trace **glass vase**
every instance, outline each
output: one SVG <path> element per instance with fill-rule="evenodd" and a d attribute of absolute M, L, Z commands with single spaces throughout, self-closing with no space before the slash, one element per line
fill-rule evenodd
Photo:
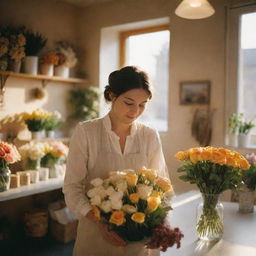
<path fill-rule="evenodd" d="M 197 213 L 197 219 L 196 230 L 198 234 L 199 239 L 207 241 L 218 240 L 223 236 L 223 205 L 218 201 L 219 199 L 219 194 L 203 194 L 202 192 L 202 202 L 198 204 Z"/>
<path fill-rule="evenodd" d="M 239 196 L 239 212 L 242 213 L 252 213 L 254 210 L 254 191 L 247 189 L 245 189 L 238 192 Z"/>
<path fill-rule="evenodd" d="M 9 168 L 4 168 L 6 169 L 0 169 L 0 192 L 3 192 L 9 189 L 10 188 L 10 184 L 11 170 L 10 172 Z"/>

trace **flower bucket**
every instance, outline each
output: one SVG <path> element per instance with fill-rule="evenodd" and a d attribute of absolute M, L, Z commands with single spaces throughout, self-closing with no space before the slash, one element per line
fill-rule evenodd
<path fill-rule="evenodd" d="M 237 147 L 238 145 L 238 135 L 237 134 L 229 133 L 228 136 L 228 145 L 232 147 Z"/>
<path fill-rule="evenodd" d="M 46 134 L 47 138 L 55 138 L 55 131 L 46 131 Z"/>
<path fill-rule="evenodd" d="M 44 138 L 44 132 L 42 131 L 39 131 L 35 132 L 31 132 L 31 138 L 34 140 L 39 140 Z"/>
<path fill-rule="evenodd" d="M 122 255 L 127 256 L 142 256 L 146 255 L 145 252 L 146 251 L 145 246 L 143 242 L 129 242 L 124 248 L 124 254 Z"/>
<path fill-rule="evenodd" d="M 49 168 L 45 168 L 41 167 L 39 170 L 39 179 L 40 181 L 44 181 L 49 179 Z"/>
<path fill-rule="evenodd" d="M 31 183 L 38 183 L 39 181 L 39 171 L 37 170 L 27 170 L 28 173 L 30 173 L 30 179 Z"/>
<path fill-rule="evenodd" d="M 54 69 L 54 75 L 57 76 L 65 78 L 68 78 L 69 76 L 69 68 L 63 65 L 59 65 L 61 66 L 55 66 Z"/>
<path fill-rule="evenodd" d="M 38 73 L 38 56 L 26 56 L 24 60 L 24 73 L 33 75 L 37 75 Z"/>
<path fill-rule="evenodd" d="M 207 241 L 218 240 L 223 236 L 223 206 L 222 204 L 218 202 L 219 196 L 219 194 L 202 194 L 202 199 L 203 201 L 198 205 L 197 212 L 197 221 L 196 228 L 198 235 L 199 239 Z"/>
<path fill-rule="evenodd" d="M 248 189 L 244 191 L 239 191 L 239 212 L 242 213 L 252 213 L 254 210 L 254 193 L 256 192 Z"/>
<path fill-rule="evenodd" d="M 41 64 L 39 70 L 40 68 L 40 74 L 46 75 L 49 76 L 53 76 L 54 68 L 53 64 Z"/>
<path fill-rule="evenodd" d="M 247 148 L 249 146 L 250 142 L 250 135 L 248 134 L 239 134 L 238 137 L 238 146 L 242 148 Z"/>

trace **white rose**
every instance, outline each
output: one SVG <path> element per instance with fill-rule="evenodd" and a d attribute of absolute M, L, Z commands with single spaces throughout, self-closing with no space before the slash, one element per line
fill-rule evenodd
<path fill-rule="evenodd" d="M 111 205 L 112 209 L 119 210 L 122 208 L 122 200 L 111 200 Z"/>
<path fill-rule="evenodd" d="M 101 186 L 103 182 L 103 180 L 99 178 L 96 178 L 90 181 L 92 182 L 90 182 L 93 186 L 98 187 L 96 186 Z"/>
<path fill-rule="evenodd" d="M 120 191 L 116 192 L 116 191 L 109 196 L 109 197 L 111 201 L 121 200 L 123 196 L 123 192 Z"/>
<path fill-rule="evenodd" d="M 101 197 L 98 195 L 95 196 L 90 199 L 91 205 L 95 205 L 99 206 L 101 202 Z"/>
<path fill-rule="evenodd" d="M 112 210 L 111 206 L 112 206 L 111 202 L 108 200 L 103 201 L 100 205 L 100 208 L 106 213 L 110 212 Z"/>
<path fill-rule="evenodd" d="M 127 187 L 127 183 L 126 180 L 120 179 L 122 180 L 119 180 L 116 184 L 116 188 L 119 190 L 117 191 L 122 191 L 122 192 L 126 191 Z"/>
<path fill-rule="evenodd" d="M 171 200 L 175 194 L 173 190 L 170 190 L 164 193 L 164 198 L 168 199 L 166 200 Z"/>
<path fill-rule="evenodd" d="M 128 204 L 125 205 L 123 205 L 122 208 L 123 211 L 129 213 L 129 214 L 134 213 L 138 210 L 133 206 Z"/>
<path fill-rule="evenodd" d="M 106 194 L 110 196 L 111 195 L 116 192 L 112 186 L 109 186 L 106 190 Z"/>
<path fill-rule="evenodd" d="M 106 190 L 101 186 L 97 186 L 99 187 L 96 187 L 97 194 L 102 198 L 105 198 L 103 197 L 107 196 Z"/>
<path fill-rule="evenodd" d="M 153 189 L 151 186 L 149 186 L 142 184 L 138 184 L 137 187 L 138 193 L 140 198 L 144 200 L 148 200 L 147 199 L 150 195 Z"/>
<path fill-rule="evenodd" d="M 88 189 L 87 196 L 91 198 L 97 195 L 98 191 L 97 192 L 97 188 L 93 188 L 89 190 Z"/>

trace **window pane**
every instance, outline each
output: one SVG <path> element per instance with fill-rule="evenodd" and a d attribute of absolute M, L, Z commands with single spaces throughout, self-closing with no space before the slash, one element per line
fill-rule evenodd
<path fill-rule="evenodd" d="M 166 30 L 163 31 L 155 32 L 136 35 L 128 37 L 126 41 L 126 56 L 125 65 L 133 65 L 138 66 L 142 69 L 146 71 L 149 75 L 153 83 L 154 88 L 152 101 L 148 105 L 146 110 L 140 118 L 140 121 L 160 131 L 168 131 L 168 85 L 169 46 L 170 31 Z"/>
<path fill-rule="evenodd" d="M 241 20 L 240 29 L 241 27 L 240 36 L 239 63 L 239 112 L 244 113 L 246 118 L 249 120 L 256 117 L 256 100 L 255 102 L 256 96 L 256 36 L 255 30 L 256 24 L 256 12 L 252 12 L 254 13 L 245 14 L 241 16 Z M 254 134 L 256 131 L 256 129 L 254 129 Z"/>

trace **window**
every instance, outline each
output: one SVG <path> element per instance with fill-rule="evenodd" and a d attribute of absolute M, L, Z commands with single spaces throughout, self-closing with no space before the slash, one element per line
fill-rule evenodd
<path fill-rule="evenodd" d="M 168 90 L 169 76 L 168 78 L 169 70 L 169 45 L 170 33 L 168 25 L 163 25 L 161 26 L 128 31 L 120 33 L 120 66 L 134 65 L 138 66 L 147 72 L 152 80 L 154 89 L 153 92 L 153 100 L 148 104 L 147 109 L 140 118 L 141 122 L 154 128 L 161 132 L 164 132 L 168 130 Z"/>
<path fill-rule="evenodd" d="M 226 107 L 227 119 L 233 112 L 243 113 L 247 121 L 252 119 L 256 122 L 256 78 L 256 35 L 255 31 L 256 21 L 256 6 L 253 5 L 245 7 L 234 7 L 229 10 L 227 52 L 227 83 L 226 100 L 227 102 Z M 255 146 L 256 144 L 256 128 L 254 128 L 252 132 L 253 136 L 252 137 L 251 144 Z"/>

